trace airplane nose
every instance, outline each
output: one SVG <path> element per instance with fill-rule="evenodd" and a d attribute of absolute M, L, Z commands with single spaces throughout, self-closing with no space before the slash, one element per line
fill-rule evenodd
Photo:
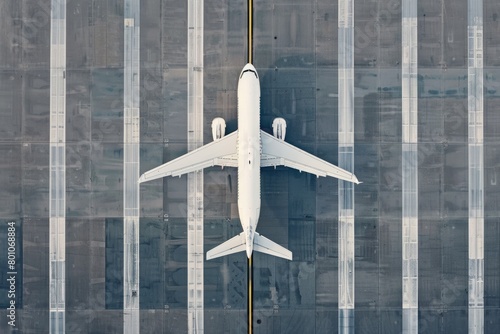
<path fill-rule="evenodd" d="M 247 73 L 251 72 L 254 73 L 255 76 L 258 80 L 258 75 L 256 70 L 254 66 L 251 64 L 249 63 L 245 65 L 240 74 L 240 79 L 242 78 L 243 74 L 247 72 Z"/>
<path fill-rule="evenodd" d="M 251 70 L 255 72 L 256 71 L 254 66 L 250 63 L 249 63 L 245 65 L 243 69 L 243 71 L 247 70 Z"/>

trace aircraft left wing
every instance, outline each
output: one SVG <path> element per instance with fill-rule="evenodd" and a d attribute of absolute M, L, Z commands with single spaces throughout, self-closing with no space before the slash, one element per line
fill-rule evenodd
<path fill-rule="evenodd" d="M 323 177 L 328 176 L 351 182 L 358 184 L 360 183 L 355 175 L 341 168 L 323 160 L 275 137 L 261 130 L 262 152 L 261 163 L 261 167 L 272 166 L 281 166 L 281 165 L 299 170 Z"/>
<path fill-rule="evenodd" d="M 139 179 L 139 183 L 145 182 L 168 176 L 178 176 L 205 168 L 218 165 L 219 166 L 237 167 L 238 163 L 237 158 L 237 131 L 236 131 L 218 140 L 214 141 L 173 160 L 151 170 L 143 174 Z"/>

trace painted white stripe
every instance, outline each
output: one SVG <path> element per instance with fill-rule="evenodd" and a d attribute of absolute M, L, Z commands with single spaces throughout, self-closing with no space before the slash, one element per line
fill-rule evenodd
<path fill-rule="evenodd" d="M 124 275 L 123 279 L 124 289 L 124 333 L 139 333 L 140 324 L 139 319 L 139 188 L 138 181 L 139 177 L 140 131 L 139 123 L 140 109 L 140 62 L 140 0 L 125 0 L 124 25 L 124 165 L 123 172 L 124 188 L 123 192 L 124 242 Z"/>
<path fill-rule="evenodd" d="M 418 150 L 418 67 L 417 0 L 403 0 L 402 5 L 402 296 L 403 318 L 403 333 L 418 333 Z"/>
<path fill-rule="evenodd" d="M 50 287 L 49 291 L 50 313 L 49 327 L 50 333 L 65 333 L 65 209 L 65 133 L 66 111 L 66 82 L 65 78 L 66 66 L 66 0 L 51 0 L 51 33 L 50 56 L 50 159 L 49 166 L 50 170 L 49 181 L 50 185 L 49 196 L 50 206 L 49 210 L 50 222 L 50 232 L 49 251 L 50 255 L 49 274 Z"/>
<path fill-rule="evenodd" d="M 468 125 L 468 133 L 469 197 L 469 293 L 468 297 L 469 305 L 469 314 L 468 319 L 469 333 L 484 333 L 484 327 L 484 174 L 483 151 L 483 31 L 483 0 L 468 0 Z"/>
<path fill-rule="evenodd" d="M 188 209 L 187 214 L 188 222 L 188 280 L 187 284 L 188 290 L 188 333 L 204 333 L 204 245 L 203 214 L 204 208 L 203 195 L 203 171 L 188 173 Z M 203 145 L 203 30 L 204 0 L 188 0 L 188 7 L 188 123 L 188 150 L 193 150 Z"/>
<path fill-rule="evenodd" d="M 354 54 L 354 25 L 353 0 L 339 0 L 338 34 L 338 109 L 339 167 L 354 173 L 354 68 L 353 64 Z M 354 283 L 355 277 L 354 268 L 354 187 L 353 183 L 339 180 L 338 196 L 339 218 L 338 226 L 339 258 L 338 270 L 339 288 L 339 333 L 354 333 Z"/>

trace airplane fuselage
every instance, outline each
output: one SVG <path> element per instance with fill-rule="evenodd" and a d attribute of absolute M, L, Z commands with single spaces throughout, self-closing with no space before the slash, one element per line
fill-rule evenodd
<path fill-rule="evenodd" d="M 257 72 L 251 64 L 247 64 L 243 69 L 240 75 L 237 94 L 238 104 L 238 205 L 240 220 L 246 239 L 246 253 L 249 258 L 253 251 L 254 237 L 260 213 L 261 200 L 260 177 L 261 146 L 260 129 L 260 85 Z"/>

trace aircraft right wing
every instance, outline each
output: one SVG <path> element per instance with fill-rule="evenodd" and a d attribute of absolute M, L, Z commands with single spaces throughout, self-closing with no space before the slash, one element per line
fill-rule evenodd
<path fill-rule="evenodd" d="M 232 133 L 219 139 L 187 153 L 182 156 L 153 169 L 143 174 L 139 179 L 139 183 L 141 183 L 168 176 L 180 176 L 187 173 L 199 170 L 216 165 L 220 166 L 237 167 L 238 163 L 237 158 L 237 131 Z"/>
<path fill-rule="evenodd" d="M 323 160 L 275 137 L 261 130 L 262 150 L 261 167 L 272 166 L 281 166 L 281 165 L 310 173 L 322 177 L 328 176 L 351 182 L 358 184 L 360 183 L 355 175 L 341 168 Z"/>

